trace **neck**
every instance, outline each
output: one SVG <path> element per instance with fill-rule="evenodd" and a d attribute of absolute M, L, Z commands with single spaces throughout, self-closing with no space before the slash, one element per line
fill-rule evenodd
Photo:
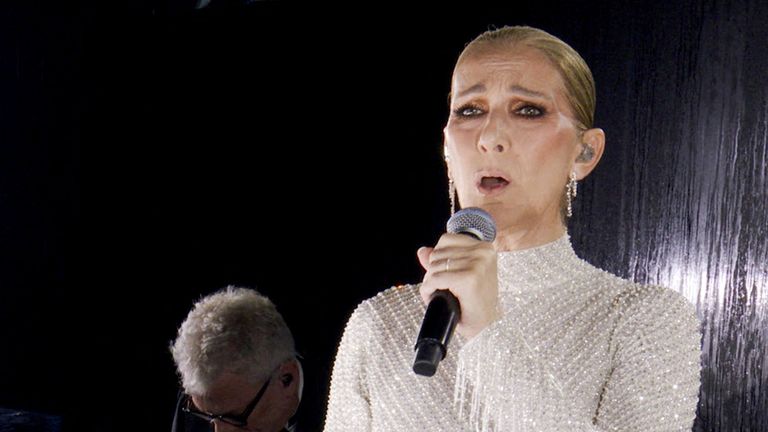
<path fill-rule="evenodd" d="M 592 267 L 578 257 L 573 250 L 567 234 L 549 243 L 522 250 L 498 252 L 499 292 L 522 292 L 557 286 L 572 280 L 580 274 L 586 274 Z"/>
<path fill-rule="evenodd" d="M 528 249 L 550 243 L 560 238 L 565 234 L 566 230 L 565 226 L 558 221 L 557 223 L 540 223 L 536 225 L 527 227 L 506 227 L 498 230 L 496 239 L 494 242 L 494 247 L 497 252 L 512 251 Z"/>

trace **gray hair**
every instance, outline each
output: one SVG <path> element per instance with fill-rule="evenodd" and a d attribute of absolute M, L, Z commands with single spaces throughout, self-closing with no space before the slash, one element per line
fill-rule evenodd
<path fill-rule="evenodd" d="M 170 347 L 184 390 L 189 394 L 204 395 L 216 379 L 224 372 L 240 374 L 253 383 L 263 380 L 282 363 L 296 357 L 293 337 L 284 320 L 270 300 L 254 290 L 229 286 L 198 301 L 179 328 L 177 337 Z"/>

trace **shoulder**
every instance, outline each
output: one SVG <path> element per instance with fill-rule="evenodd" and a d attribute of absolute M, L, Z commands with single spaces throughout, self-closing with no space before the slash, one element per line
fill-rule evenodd
<path fill-rule="evenodd" d="M 600 296 L 607 296 L 606 300 L 611 301 L 614 316 L 618 318 L 616 331 L 621 335 L 637 338 L 641 333 L 649 334 L 658 332 L 662 334 L 664 330 L 680 335 L 687 335 L 693 338 L 698 338 L 700 334 L 700 322 L 694 305 L 678 292 L 669 288 L 658 285 L 636 283 L 590 265 L 591 270 L 585 273 L 594 285 L 600 286 Z"/>
<path fill-rule="evenodd" d="M 386 333 L 390 336 L 399 334 L 410 334 L 407 330 L 419 326 L 425 309 L 420 297 L 418 284 L 391 287 L 372 297 L 362 301 L 356 308 L 349 319 L 345 332 L 352 331 L 365 331 L 369 333 Z"/>
<path fill-rule="evenodd" d="M 419 289 L 419 284 L 409 284 L 403 285 L 395 286 L 380 292 L 374 296 L 362 301 L 353 312 L 352 316 L 364 316 L 368 319 L 381 318 L 385 318 L 392 315 L 401 314 L 405 311 L 423 309 L 418 289 Z"/>
<path fill-rule="evenodd" d="M 617 296 L 614 301 L 624 313 L 639 313 L 642 311 L 651 312 L 658 316 L 674 315 L 679 316 L 682 314 L 688 316 L 695 316 L 695 310 L 693 305 L 678 292 L 663 286 L 655 285 L 645 285 L 626 281 L 624 285 Z"/>
<path fill-rule="evenodd" d="M 605 293 L 611 296 L 614 307 L 625 320 L 640 319 L 647 317 L 659 318 L 670 316 L 692 320 L 697 327 L 699 323 L 694 305 L 678 292 L 669 288 L 658 285 L 641 284 L 622 278 L 604 270 L 588 265 L 593 269 L 589 275 L 590 279 L 594 281 L 601 280 L 600 284 Z"/>
<path fill-rule="evenodd" d="M 700 335 L 700 323 L 694 305 L 678 292 L 663 286 L 638 284 L 627 281 L 614 300 L 614 305 L 618 310 L 620 318 L 619 333 L 627 336 L 632 335 L 634 339 L 640 341 L 644 336 L 649 337 L 653 335 L 661 337 L 681 337 L 695 339 L 697 345 Z"/>

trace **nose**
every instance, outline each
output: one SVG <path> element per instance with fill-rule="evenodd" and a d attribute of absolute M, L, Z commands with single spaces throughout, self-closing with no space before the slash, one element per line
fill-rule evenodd
<path fill-rule="evenodd" d="M 482 153 L 487 153 L 491 152 L 502 153 L 506 151 L 509 147 L 509 137 L 507 132 L 508 126 L 506 123 L 506 114 L 499 111 L 489 113 L 486 118 L 486 122 L 481 129 L 477 144 L 478 150 Z"/>

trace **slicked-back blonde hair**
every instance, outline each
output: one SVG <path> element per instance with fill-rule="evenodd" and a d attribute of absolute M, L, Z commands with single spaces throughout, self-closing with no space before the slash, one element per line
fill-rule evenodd
<path fill-rule="evenodd" d="M 593 127 L 596 101 L 594 80 L 591 71 L 582 57 L 570 46 L 558 38 L 542 30 L 525 26 L 506 26 L 502 28 L 487 31 L 478 36 L 465 47 L 457 62 L 457 66 L 468 57 L 478 52 L 487 49 L 495 49 L 522 45 L 536 49 L 547 57 L 560 74 L 564 83 L 566 97 L 575 118 L 577 128 L 583 131 Z"/>

